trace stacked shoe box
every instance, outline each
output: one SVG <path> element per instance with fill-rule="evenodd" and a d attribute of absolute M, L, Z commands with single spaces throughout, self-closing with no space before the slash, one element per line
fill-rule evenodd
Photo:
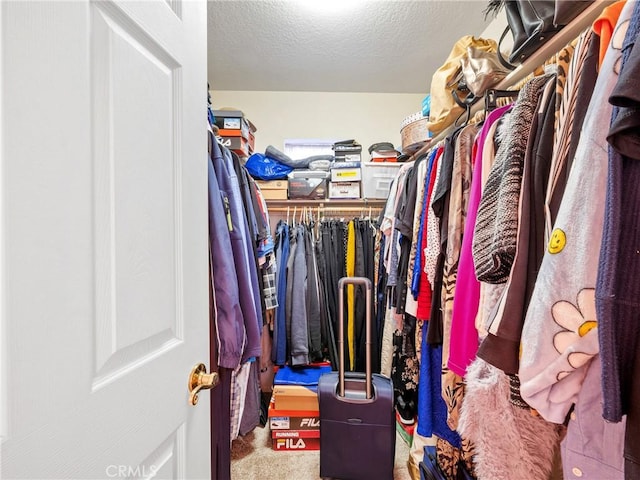
<path fill-rule="evenodd" d="M 318 450 L 320 446 L 320 429 L 319 408 L 317 394 L 317 384 L 319 376 L 323 373 L 331 371 L 330 366 L 323 364 L 309 367 L 292 369 L 288 367 L 282 367 L 275 373 L 273 393 L 268 412 L 269 424 L 271 432 L 273 450 L 281 451 L 300 450 Z"/>
<path fill-rule="evenodd" d="M 329 176 L 329 172 L 308 170 L 294 170 L 288 174 L 288 195 L 289 199 L 318 200 L 325 199 L 327 194 L 327 180 Z"/>
<path fill-rule="evenodd" d="M 361 197 L 361 182 L 362 178 L 361 163 L 361 155 L 362 147 L 354 140 L 345 140 L 347 141 L 336 142 L 333 147 L 335 159 L 331 169 L 331 179 L 329 185 L 329 198 L 334 199 L 357 199 Z"/>
<path fill-rule="evenodd" d="M 218 128 L 218 134 L 221 139 L 221 143 L 241 157 L 248 157 L 254 152 L 256 127 L 245 117 L 243 112 L 238 110 L 223 110 L 214 110 L 215 124 Z"/>
<path fill-rule="evenodd" d="M 260 189 L 263 196 L 265 200 L 288 200 L 288 180 L 269 180 L 271 181 L 256 180 L 256 183 Z"/>

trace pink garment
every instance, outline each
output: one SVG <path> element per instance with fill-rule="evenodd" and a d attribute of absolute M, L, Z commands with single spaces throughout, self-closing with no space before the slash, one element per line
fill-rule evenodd
<path fill-rule="evenodd" d="M 476 155 L 472 177 L 472 182 L 463 239 L 461 249 L 453 308 L 450 341 L 450 352 L 449 359 L 447 364 L 450 370 L 459 375 L 464 376 L 467 368 L 475 358 L 479 344 L 478 333 L 475 326 L 475 320 L 478 310 L 480 294 L 480 284 L 476 278 L 472 252 L 473 236 L 482 190 L 482 146 L 487 140 L 492 142 L 494 138 L 487 139 L 487 133 L 492 125 L 512 107 L 506 106 L 497 109 L 490 113 L 485 122 L 477 141 Z"/>

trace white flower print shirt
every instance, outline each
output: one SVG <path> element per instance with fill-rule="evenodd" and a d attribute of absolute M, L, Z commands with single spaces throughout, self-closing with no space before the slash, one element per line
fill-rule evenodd
<path fill-rule="evenodd" d="M 608 160 L 606 136 L 612 108 L 606 99 L 616 80 L 600 74 L 584 121 L 581 135 L 554 228 L 541 265 L 525 319 L 521 340 L 520 374 L 522 398 L 545 419 L 557 423 L 563 423 L 582 386 L 590 358 L 599 351 L 593 295 L 596 280 L 603 225 Z"/>
<path fill-rule="evenodd" d="M 567 360 L 570 370 L 558 372 L 557 378 L 559 381 L 571 374 L 571 371 L 579 368 L 588 362 L 598 351 L 596 347 L 595 352 L 588 348 L 589 344 L 580 340 L 597 327 L 595 307 L 595 289 L 582 289 L 578 294 L 576 305 L 563 300 L 555 303 L 552 308 L 553 321 L 564 329 L 553 336 L 553 344 L 559 354 Z"/>

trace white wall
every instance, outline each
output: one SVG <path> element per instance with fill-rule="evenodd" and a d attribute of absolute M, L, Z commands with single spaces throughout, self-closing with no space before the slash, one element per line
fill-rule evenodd
<path fill-rule="evenodd" d="M 392 142 L 399 150 L 401 146 L 400 125 L 403 119 L 421 109 L 423 94 L 338 93 L 324 92 L 231 91 L 215 91 L 211 92 L 212 106 L 216 109 L 223 107 L 232 107 L 243 111 L 246 117 L 257 127 L 255 152 L 263 152 L 269 144 L 282 151 L 284 139 L 299 138 L 331 138 L 340 140 L 355 139 L 363 146 L 363 160 L 368 159 L 368 147 L 374 143 L 384 141 Z"/>
<path fill-rule="evenodd" d="M 486 28 L 480 35 L 480 37 L 488 39 L 493 39 L 498 43 L 502 34 L 507 24 L 505 9 L 503 7 L 495 18 L 490 22 Z M 512 34 L 508 33 L 502 43 L 501 50 L 505 56 L 505 58 L 508 57 L 513 45 L 513 39 Z"/>

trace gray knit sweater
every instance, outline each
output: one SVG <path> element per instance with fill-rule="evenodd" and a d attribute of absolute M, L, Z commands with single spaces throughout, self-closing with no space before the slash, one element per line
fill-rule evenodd
<path fill-rule="evenodd" d="M 472 248 L 475 270 L 478 280 L 489 283 L 503 283 L 507 281 L 515 257 L 518 223 L 518 208 L 522 181 L 523 167 L 531 127 L 536 110 L 539 98 L 550 75 L 544 75 L 531 79 L 520 91 L 516 102 L 506 124 L 506 136 L 500 147 L 484 188 L 478 211 Z"/>

